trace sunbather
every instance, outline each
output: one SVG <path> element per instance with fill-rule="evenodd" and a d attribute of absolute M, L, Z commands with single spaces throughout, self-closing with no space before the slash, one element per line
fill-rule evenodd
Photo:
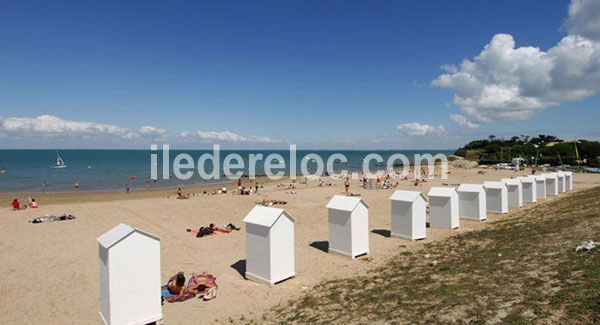
<path fill-rule="evenodd" d="M 187 291 L 195 293 L 194 294 L 202 296 L 203 300 L 209 300 L 215 298 L 217 295 L 218 287 L 216 283 L 216 278 L 210 274 L 203 273 L 197 275 L 193 274 L 188 283 Z"/>

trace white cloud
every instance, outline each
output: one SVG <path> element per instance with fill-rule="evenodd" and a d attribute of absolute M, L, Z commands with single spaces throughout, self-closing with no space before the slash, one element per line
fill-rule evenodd
<path fill-rule="evenodd" d="M 413 136 L 417 136 L 436 135 L 445 134 L 446 132 L 445 128 L 441 125 L 436 127 L 431 125 L 418 123 L 417 122 L 408 123 L 402 124 L 396 126 L 396 130 L 408 135 Z"/>
<path fill-rule="evenodd" d="M 138 135 L 129 129 L 120 127 L 115 125 L 94 123 L 92 122 L 83 122 L 67 120 L 50 115 L 43 115 L 36 117 L 20 117 L 0 118 L 0 130 L 7 134 L 20 136 L 25 135 L 82 135 L 101 134 L 119 137 L 125 139 L 132 139 L 137 137 Z"/>
<path fill-rule="evenodd" d="M 570 34 L 580 35 L 587 38 L 598 41 L 600 38 L 600 1 L 596 0 L 572 0 L 569 6 L 569 16 L 564 25 Z"/>
<path fill-rule="evenodd" d="M 198 139 L 202 141 L 214 141 L 237 142 L 244 142 L 267 143 L 273 143 L 282 142 L 268 137 L 252 135 L 244 136 L 228 131 L 219 132 L 215 131 L 203 131 L 200 130 L 196 131 L 185 131 L 180 133 L 180 137 L 191 139 Z"/>
<path fill-rule="evenodd" d="M 450 117 L 451 120 L 455 122 L 461 126 L 468 127 L 466 128 L 473 129 L 477 128 L 480 126 L 478 124 L 474 123 L 467 119 L 468 118 L 464 116 L 459 114 L 452 114 Z"/>
<path fill-rule="evenodd" d="M 162 136 L 166 134 L 168 130 L 151 126 L 142 126 L 138 131 L 140 135 L 157 136 Z"/>
<path fill-rule="evenodd" d="M 562 39 L 558 44 L 547 51 L 543 51 L 536 47 L 515 47 L 515 42 L 512 36 L 507 34 L 496 34 L 480 54 L 471 59 L 465 59 L 460 65 L 443 67 L 446 72 L 431 82 L 433 86 L 450 89 L 454 92 L 453 103 L 459 106 L 461 110 L 478 121 L 483 122 L 502 120 L 527 119 L 548 107 L 558 105 L 565 101 L 580 100 L 593 95 L 600 89 L 600 42 L 596 41 L 600 35 L 598 15 L 581 14 L 581 8 L 591 7 L 590 11 L 598 10 L 600 1 L 574 0 L 571 4 L 567 24 L 570 34 Z"/>

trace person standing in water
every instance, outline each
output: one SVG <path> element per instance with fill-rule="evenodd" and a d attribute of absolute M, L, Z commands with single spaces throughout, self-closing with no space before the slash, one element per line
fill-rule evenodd
<path fill-rule="evenodd" d="M 47 188 L 47 183 L 48 182 L 44 181 L 42 183 L 42 193 L 45 193 Z"/>

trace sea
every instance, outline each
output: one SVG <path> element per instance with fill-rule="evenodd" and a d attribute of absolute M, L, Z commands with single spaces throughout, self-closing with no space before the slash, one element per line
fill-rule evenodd
<path fill-rule="evenodd" d="M 263 160 L 270 154 L 277 154 L 284 158 L 278 164 L 285 163 L 286 168 L 272 168 L 273 172 L 281 171 L 286 175 L 290 175 L 290 152 L 286 150 L 221 150 L 219 154 L 219 179 L 203 179 L 197 170 L 199 158 L 205 154 L 214 155 L 213 150 L 170 150 L 169 159 L 171 167 L 177 154 L 188 154 L 194 162 L 194 169 L 181 169 L 185 171 L 193 171 L 193 176 L 185 181 L 174 177 L 172 166 L 169 171 L 169 179 L 163 179 L 163 156 L 160 146 L 157 151 L 143 150 L 25 150 L 0 150 L 0 193 L 18 193 L 41 192 L 44 185 L 47 192 L 60 192 L 73 191 L 76 182 L 80 191 L 120 191 L 128 187 L 133 190 L 162 187 L 192 186 L 231 181 L 223 177 L 224 159 L 231 154 L 237 154 L 242 158 L 244 168 L 232 169 L 232 172 L 241 171 L 248 176 L 250 155 L 263 155 Z M 331 150 L 297 150 L 296 155 L 296 173 L 301 176 L 301 165 L 305 165 L 309 173 L 316 173 L 318 166 L 316 159 L 304 156 L 311 154 L 321 157 L 325 164 L 334 153 L 346 156 L 347 162 L 334 161 L 333 168 L 335 172 L 346 170 L 350 172 L 361 171 L 365 157 L 370 154 L 379 154 L 384 158 L 384 164 L 372 160 L 370 164 L 371 170 L 381 170 L 386 168 L 385 163 L 392 154 L 404 154 L 412 164 L 414 154 L 452 154 L 454 150 L 382 150 L 370 151 L 348 150 L 335 151 Z M 256 176 L 264 176 L 264 161 L 257 159 L 256 166 Z M 64 161 L 66 168 L 54 168 L 58 153 Z M 209 173 L 213 170 L 212 160 L 206 160 L 201 166 Z M 156 170 L 158 176 L 156 181 L 152 176 L 152 169 Z M 156 163 L 150 158 L 156 154 Z"/>

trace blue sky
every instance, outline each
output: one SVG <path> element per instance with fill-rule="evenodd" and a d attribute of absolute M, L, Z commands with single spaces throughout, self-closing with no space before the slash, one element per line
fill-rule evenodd
<path fill-rule="evenodd" d="M 0 14 L 0 148 L 52 148 L 57 147 L 142 148 L 153 142 L 167 142 L 179 147 L 202 148 L 216 142 L 232 148 L 259 147 L 280 147 L 292 142 L 307 148 L 454 148 L 473 138 L 502 135 L 550 133 L 569 138 L 599 138 L 599 53 L 593 51 L 584 63 L 583 75 L 563 79 L 565 72 L 548 71 L 557 81 L 541 90 L 523 86 L 525 78 L 545 69 L 545 55 L 532 63 L 515 55 L 500 60 L 482 60 L 474 70 L 459 66 L 464 59 L 474 60 L 498 33 L 512 36 L 517 47 L 531 46 L 545 52 L 553 48 L 566 36 L 581 37 L 596 47 L 600 33 L 583 29 L 590 19 L 579 11 L 569 14 L 570 1 L 262 1 L 166 2 L 162 1 L 38 2 L 21 1 L 3 4 Z M 491 86 L 477 91 L 464 86 L 464 71 L 477 75 L 476 82 Z M 570 53 L 577 58 L 584 57 L 565 45 L 552 62 L 558 62 Z M 574 0 L 575 5 L 597 9 L 597 0 Z M 453 72 L 441 69 L 443 64 L 455 64 Z M 442 74 L 449 74 L 451 80 L 435 82 Z M 498 44 L 505 44 L 506 38 L 498 38 Z M 494 99 L 509 96 L 498 104 Z M 464 101 L 453 100 L 457 93 Z M 510 93 L 517 84 L 518 94 Z M 566 79 L 570 85 L 557 84 Z"/>

